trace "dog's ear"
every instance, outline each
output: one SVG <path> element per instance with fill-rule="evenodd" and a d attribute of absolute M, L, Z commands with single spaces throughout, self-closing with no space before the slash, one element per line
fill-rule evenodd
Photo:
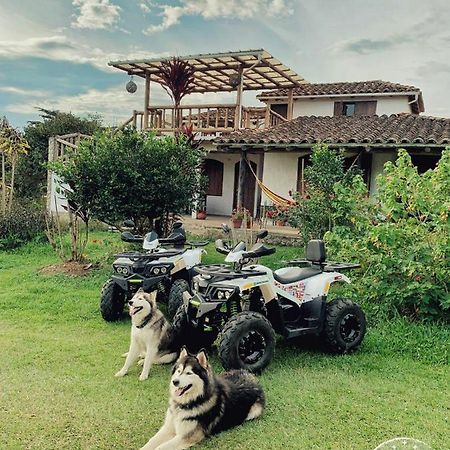
<path fill-rule="evenodd" d="M 188 352 L 186 346 L 183 346 L 180 352 L 179 359 L 180 359 L 184 358 L 188 356 Z"/>
<path fill-rule="evenodd" d="M 136 294 L 140 294 L 145 292 L 141 286 L 136 292 Z"/>
<path fill-rule="evenodd" d="M 157 295 L 157 291 L 155 290 L 148 294 L 151 302 L 154 304 L 156 304 Z"/>
<path fill-rule="evenodd" d="M 209 367 L 206 352 L 203 348 L 196 356 L 197 359 L 201 366 L 206 369 Z"/>

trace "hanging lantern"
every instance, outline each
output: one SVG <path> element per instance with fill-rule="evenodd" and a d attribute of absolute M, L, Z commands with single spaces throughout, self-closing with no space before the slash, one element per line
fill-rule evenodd
<path fill-rule="evenodd" d="M 240 82 L 239 75 L 237 74 L 233 74 L 229 76 L 229 84 L 234 88 L 238 86 Z"/>
<path fill-rule="evenodd" d="M 132 75 L 130 81 L 126 84 L 126 88 L 127 92 L 131 93 L 135 93 L 137 89 L 137 85 L 136 84 L 133 80 L 133 76 Z"/>

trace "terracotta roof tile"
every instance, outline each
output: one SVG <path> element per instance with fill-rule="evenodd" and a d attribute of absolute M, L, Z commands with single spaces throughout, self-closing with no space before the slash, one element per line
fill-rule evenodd
<path fill-rule="evenodd" d="M 381 80 L 371 80 L 369 81 L 343 82 L 329 83 L 306 83 L 294 88 L 294 96 L 313 96 L 321 95 L 325 96 L 340 95 L 365 94 L 376 93 L 391 93 L 414 92 L 420 93 L 420 89 L 414 86 L 404 85 Z M 261 93 L 257 98 L 265 98 L 272 97 L 287 96 L 288 89 L 282 88 Z"/>
<path fill-rule="evenodd" d="M 395 114 L 388 116 L 338 116 L 330 117 L 302 116 L 292 120 L 264 130 L 244 129 L 222 136 L 214 142 L 221 147 L 228 144 L 261 145 L 290 145 L 312 144 L 323 142 L 343 145 L 352 143 L 365 145 L 388 144 L 400 145 L 405 144 L 425 144 L 450 145 L 450 119 L 445 118 L 422 116 L 411 114 Z"/>

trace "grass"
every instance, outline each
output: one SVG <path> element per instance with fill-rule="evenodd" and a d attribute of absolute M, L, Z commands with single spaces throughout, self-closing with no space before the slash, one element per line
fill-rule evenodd
<path fill-rule="evenodd" d="M 147 382 L 139 382 L 137 368 L 122 380 L 113 376 L 123 362 L 120 356 L 129 345 L 129 322 L 105 323 L 98 312 L 99 289 L 110 272 L 104 251 L 120 247 L 116 236 L 98 231 L 91 238 L 88 253 L 91 259 L 103 261 L 103 267 L 82 278 L 39 274 L 39 268 L 58 262 L 50 248 L 43 244 L 31 244 L 13 253 L 0 253 L 0 448 L 5 449 L 138 449 L 162 424 L 167 402 L 169 366 L 154 367 Z M 360 351 L 353 355 L 333 356 L 322 353 L 311 344 L 297 345 L 279 340 L 274 363 L 259 377 L 267 396 L 267 410 L 262 418 L 204 441 L 198 449 L 373 449 L 383 441 L 398 436 L 409 436 L 426 442 L 435 449 L 450 449 L 449 425 L 450 415 L 449 369 L 450 331 L 443 326 L 415 324 L 399 319 L 371 327 Z M 263 260 L 275 268 L 298 254 L 295 248 L 280 248 L 278 253 Z M 206 262 L 217 262 L 222 259 L 210 247 Z M 221 371 L 217 358 L 214 354 L 211 361 L 217 371 Z"/>

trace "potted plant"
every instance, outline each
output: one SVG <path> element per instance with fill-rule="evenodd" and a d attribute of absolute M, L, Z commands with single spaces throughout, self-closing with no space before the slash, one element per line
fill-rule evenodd
<path fill-rule="evenodd" d="M 277 226 L 285 226 L 287 222 L 288 218 L 288 207 L 284 206 L 277 206 L 276 209 L 274 216 L 275 221 Z"/>
<path fill-rule="evenodd" d="M 233 223 L 233 228 L 239 228 L 242 226 L 242 222 L 244 218 L 245 212 L 245 208 L 239 207 L 234 209 L 233 209 L 231 217 L 232 225 Z"/>
<path fill-rule="evenodd" d="M 207 216 L 206 209 L 206 201 L 205 197 L 201 197 L 198 201 L 197 206 L 196 218 L 199 220 L 205 220 Z"/>

